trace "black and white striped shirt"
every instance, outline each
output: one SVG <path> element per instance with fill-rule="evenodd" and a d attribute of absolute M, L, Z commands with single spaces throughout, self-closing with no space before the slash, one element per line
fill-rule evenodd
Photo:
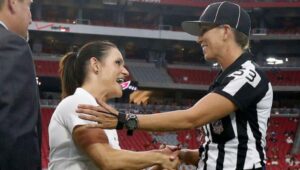
<path fill-rule="evenodd" d="M 209 91 L 212 92 L 217 93 L 231 100 L 238 108 L 237 110 L 226 117 L 205 126 L 206 140 L 199 164 L 197 169 L 210 170 L 237 170 L 257 168 L 264 165 L 266 156 L 264 149 L 266 144 L 266 139 L 267 122 L 270 116 L 270 112 L 272 104 L 273 96 L 272 87 L 265 74 L 251 59 L 252 57 L 250 53 L 245 52 L 231 65 L 227 69 L 220 73 L 211 86 Z"/>

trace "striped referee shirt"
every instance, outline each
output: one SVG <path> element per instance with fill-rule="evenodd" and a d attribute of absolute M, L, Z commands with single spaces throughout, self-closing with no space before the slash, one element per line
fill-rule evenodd
<path fill-rule="evenodd" d="M 265 74 L 251 59 L 252 57 L 250 53 L 245 52 L 231 65 L 225 70 L 219 73 L 213 84 L 210 87 L 209 91 L 212 92 L 217 93 L 229 99 L 239 108 L 234 112 L 223 118 L 209 124 L 204 127 L 206 134 L 206 141 L 203 147 L 203 151 L 201 155 L 201 161 L 199 162 L 198 169 L 205 170 L 239 170 L 257 168 L 265 165 L 265 161 L 266 157 L 264 149 L 266 144 L 266 139 L 267 122 L 270 116 L 270 112 L 272 104 L 273 96 L 272 87 Z"/>

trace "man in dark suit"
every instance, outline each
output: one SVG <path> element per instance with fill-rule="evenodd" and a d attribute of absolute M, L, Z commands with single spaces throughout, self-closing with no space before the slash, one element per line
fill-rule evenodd
<path fill-rule="evenodd" d="M 31 50 L 26 40 L 28 31 L 28 27 L 31 22 L 31 17 L 30 6 L 33 0 L 0 0 L 0 170 L 35 170 L 40 169 L 41 164 L 40 157 L 40 118 L 39 99 Z"/>

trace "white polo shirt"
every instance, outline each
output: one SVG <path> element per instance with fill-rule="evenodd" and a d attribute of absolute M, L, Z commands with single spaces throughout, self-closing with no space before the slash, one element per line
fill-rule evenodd
<path fill-rule="evenodd" d="M 88 121 L 79 118 L 75 110 L 76 110 L 79 104 L 85 104 L 98 105 L 94 97 L 82 88 L 77 88 L 75 93 L 61 101 L 54 112 L 49 125 L 49 135 L 50 157 L 49 170 L 94 170 L 98 169 L 90 159 L 82 152 L 76 147 L 73 141 L 72 136 L 73 128 L 77 125 L 81 125 L 91 123 L 97 123 L 95 122 Z M 116 149 L 120 149 L 118 140 L 118 136 L 116 130 L 104 130 L 108 138 L 109 142 L 112 147 Z"/>

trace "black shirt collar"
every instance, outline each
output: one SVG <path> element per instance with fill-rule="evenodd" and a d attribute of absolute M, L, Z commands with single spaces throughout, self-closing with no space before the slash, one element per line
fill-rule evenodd
<path fill-rule="evenodd" d="M 217 78 L 216 78 L 215 82 L 221 83 L 222 81 L 227 75 L 240 68 L 242 64 L 248 60 L 252 60 L 252 54 L 248 52 L 243 52 L 245 53 L 242 53 L 240 57 L 237 58 L 239 59 L 235 59 L 237 60 L 233 62 L 235 63 L 233 63 L 227 68 L 223 71 L 221 70 L 218 74 Z"/>

